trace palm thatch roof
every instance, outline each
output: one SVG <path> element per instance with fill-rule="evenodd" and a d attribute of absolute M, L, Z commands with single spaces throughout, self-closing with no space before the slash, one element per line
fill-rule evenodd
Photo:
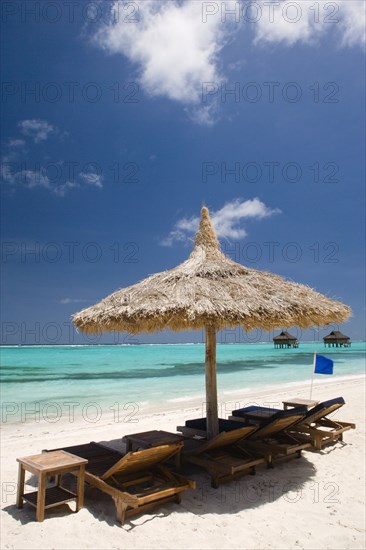
<path fill-rule="evenodd" d="M 98 303 L 75 314 L 72 319 L 77 328 L 88 333 L 97 333 L 101 331 L 153 332 L 167 328 L 176 331 L 211 327 L 217 330 L 226 327 L 242 326 L 246 330 L 257 328 L 268 330 L 278 327 L 298 325 L 302 328 L 343 322 L 351 315 L 351 308 L 327 297 L 304 285 L 291 282 L 278 275 L 246 267 L 231 260 L 222 253 L 206 207 L 202 207 L 201 219 L 193 250 L 186 261 L 174 268 L 151 276 L 138 283 L 115 292 Z"/>
<path fill-rule="evenodd" d="M 330 340 L 334 341 L 339 340 L 350 340 L 350 338 L 339 331 L 333 331 L 322 339 L 325 341 Z"/>
<path fill-rule="evenodd" d="M 273 338 L 274 341 L 289 340 L 291 340 L 296 341 L 297 339 L 296 337 L 290 334 L 286 331 L 282 331 L 281 333 Z"/>

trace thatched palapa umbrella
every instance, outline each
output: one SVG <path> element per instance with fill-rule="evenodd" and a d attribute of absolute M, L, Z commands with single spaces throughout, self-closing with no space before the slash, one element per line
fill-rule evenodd
<path fill-rule="evenodd" d="M 206 333 L 206 397 L 208 438 L 218 434 L 217 388 L 216 383 L 216 331 L 225 327 L 241 326 L 246 330 L 258 328 L 266 330 L 296 325 L 305 328 L 315 325 L 325 325 L 346 320 L 351 314 L 350 307 L 330 299 L 306 286 L 290 282 L 275 274 L 248 268 L 229 259 L 222 252 L 211 222 L 208 209 L 203 207 L 198 231 L 195 238 L 195 245 L 188 259 L 173 269 L 153 275 L 134 285 L 118 290 L 95 305 L 81 311 L 73 316 L 73 321 L 77 328 L 84 332 L 95 333 L 102 331 L 126 331 L 130 333 L 153 332 L 164 329 L 180 330 L 204 329 Z"/>

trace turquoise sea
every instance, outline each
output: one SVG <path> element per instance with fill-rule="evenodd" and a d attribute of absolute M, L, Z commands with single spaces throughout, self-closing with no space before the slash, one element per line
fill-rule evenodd
<path fill-rule="evenodd" d="M 115 403 L 127 407 L 131 402 L 146 410 L 152 405 L 167 410 L 192 399 L 204 399 L 205 391 L 204 359 L 205 351 L 203 344 L 186 344 L 182 345 L 64 346 L 39 346 L 1 347 L 1 393 L 3 421 L 19 420 L 24 412 L 50 407 L 57 411 L 68 409 L 73 402 L 75 411 L 87 403 L 94 402 L 103 410 L 113 409 Z M 324 380 L 365 374 L 365 342 L 354 342 L 350 348 L 324 348 L 323 343 L 301 343 L 298 349 L 274 349 L 273 344 L 217 344 L 218 393 L 227 397 L 231 392 L 254 390 L 264 390 L 273 386 L 286 386 L 310 380 L 314 351 L 334 359 L 334 373 L 332 377 L 316 375 Z M 26 418 L 32 417 L 30 412 Z"/>

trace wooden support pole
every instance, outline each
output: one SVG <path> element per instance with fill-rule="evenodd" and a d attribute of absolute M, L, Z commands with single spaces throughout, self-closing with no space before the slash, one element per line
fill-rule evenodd
<path fill-rule="evenodd" d="M 313 358 L 313 365 L 312 374 L 310 390 L 310 396 L 309 398 L 311 401 L 312 397 L 312 392 L 313 388 L 314 376 L 316 364 L 316 354 L 314 351 Z"/>
<path fill-rule="evenodd" d="M 206 407 L 207 429 L 207 438 L 211 439 L 219 433 L 218 420 L 217 390 L 216 371 L 216 332 L 214 327 L 208 326 L 206 329 Z"/>

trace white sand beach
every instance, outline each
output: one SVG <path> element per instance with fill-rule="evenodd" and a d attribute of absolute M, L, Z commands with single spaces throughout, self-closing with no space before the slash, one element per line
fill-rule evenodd
<path fill-rule="evenodd" d="M 68 417 L 55 422 L 3 423 L 1 445 L 2 510 L 1 529 L 1 549 L 114 549 L 118 548 L 139 549 L 153 548 L 254 549 L 365 549 L 365 378 L 359 378 L 316 384 L 312 397 L 321 401 L 342 395 L 347 403 L 332 418 L 356 423 L 357 428 L 344 433 L 344 440 L 319 451 L 304 451 L 302 458 L 277 463 L 271 471 L 262 466 L 258 467 L 256 476 L 244 476 L 240 480 L 212 489 L 208 475 L 203 471 L 195 469 L 188 475 L 197 482 L 197 489 L 185 492 L 181 504 L 169 504 L 146 514 L 128 519 L 124 527 L 116 523 L 114 504 L 111 498 L 88 487 L 85 492 L 85 507 L 76 514 L 70 512 L 74 503 L 47 510 L 44 523 L 36 523 L 34 509 L 25 503 L 23 510 L 16 509 L 17 465 L 16 458 L 39 453 L 43 450 L 93 441 L 108 442 L 121 449 L 121 437 L 126 434 L 154 429 L 172 431 L 186 419 L 202 416 L 202 404 L 197 404 L 172 411 L 157 411 L 144 415 L 137 415 L 138 422 L 116 422 L 111 413 L 94 424 L 77 417 L 73 423 Z M 230 402 L 224 403 L 227 414 L 237 403 L 280 404 L 282 400 L 291 397 L 309 398 L 309 386 L 294 386 L 255 394 L 241 393 L 230 397 Z M 28 490 L 34 490 L 34 478 L 27 474 Z"/>

